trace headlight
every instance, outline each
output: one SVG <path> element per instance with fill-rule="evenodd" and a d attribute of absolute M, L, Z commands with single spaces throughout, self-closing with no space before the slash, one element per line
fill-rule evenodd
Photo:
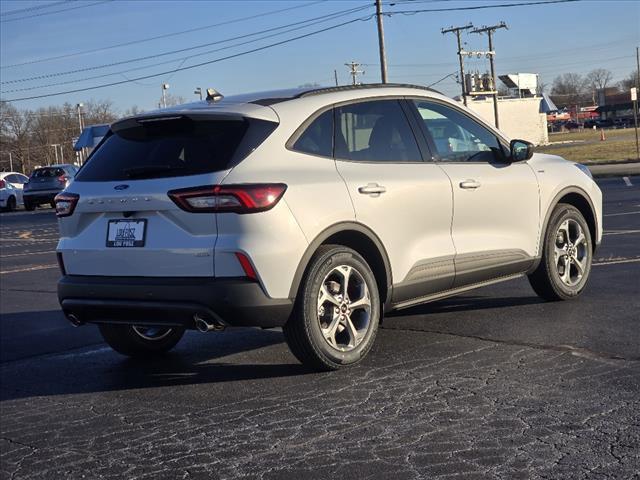
<path fill-rule="evenodd" d="M 589 177 L 592 179 L 593 179 L 592 173 L 591 172 L 587 166 L 582 164 L 576 163 L 574 165 Z"/>

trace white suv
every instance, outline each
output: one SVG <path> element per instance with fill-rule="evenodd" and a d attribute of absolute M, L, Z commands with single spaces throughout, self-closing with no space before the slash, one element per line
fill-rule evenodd
<path fill-rule="evenodd" d="M 97 323 L 107 343 L 125 355 L 146 355 L 168 351 L 179 341 L 185 329 L 218 330 L 228 326 L 282 327 L 290 349 L 300 361 L 316 369 L 334 369 L 359 362 L 371 348 L 384 312 L 401 309 L 527 274 L 535 292 L 550 301 L 577 297 L 585 288 L 594 252 L 602 237 L 601 192 L 585 167 L 554 156 L 533 153 L 529 142 L 511 140 L 455 101 L 426 88 L 397 85 L 368 85 L 364 86 L 278 91 L 209 100 L 117 121 L 66 190 L 56 198 L 61 237 L 57 252 L 63 275 L 57 292 L 64 311 L 73 324 Z"/>

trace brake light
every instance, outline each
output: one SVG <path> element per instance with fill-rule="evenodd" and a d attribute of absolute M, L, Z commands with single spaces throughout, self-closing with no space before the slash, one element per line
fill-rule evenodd
<path fill-rule="evenodd" d="M 6 186 L 6 182 L 4 180 L 0 179 L 0 188 L 5 188 Z"/>
<path fill-rule="evenodd" d="M 246 255 L 237 251 L 235 254 L 240 263 L 247 278 L 252 280 L 257 281 L 257 275 L 250 261 Z"/>
<path fill-rule="evenodd" d="M 214 212 L 221 213 L 229 212 L 242 214 L 266 211 L 274 207 L 283 195 L 287 188 L 286 184 L 238 184 L 236 185 L 224 185 L 206 186 L 184 189 L 173 190 L 168 192 L 168 196 L 182 209 L 189 212 L 198 213 Z"/>
<path fill-rule="evenodd" d="M 66 217 L 72 215 L 78 202 L 79 198 L 78 194 L 64 192 L 57 195 L 54 200 L 56 208 L 56 213 L 57 217 Z"/>

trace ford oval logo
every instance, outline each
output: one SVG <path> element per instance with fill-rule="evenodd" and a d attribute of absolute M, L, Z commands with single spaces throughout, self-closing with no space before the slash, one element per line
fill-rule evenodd
<path fill-rule="evenodd" d="M 129 185 L 125 184 L 121 184 L 114 187 L 115 190 L 125 190 L 129 188 Z"/>

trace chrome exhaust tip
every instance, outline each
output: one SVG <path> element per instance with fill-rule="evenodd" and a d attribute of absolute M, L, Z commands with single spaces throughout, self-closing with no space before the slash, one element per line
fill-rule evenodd
<path fill-rule="evenodd" d="M 67 318 L 74 327 L 78 327 L 84 324 L 86 322 L 84 322 L 76 315 L 72 313 L 67 313 L 66 316 Z"/>
<path fill-rule="evenodd" d="M 193 316 L 197 330 L 204 333 L 212 331 L 220 331 L 224 330 L 226 326 L 219 319 L 215 318 L 210 318 L 210 315 L 197 313 Z"/>

